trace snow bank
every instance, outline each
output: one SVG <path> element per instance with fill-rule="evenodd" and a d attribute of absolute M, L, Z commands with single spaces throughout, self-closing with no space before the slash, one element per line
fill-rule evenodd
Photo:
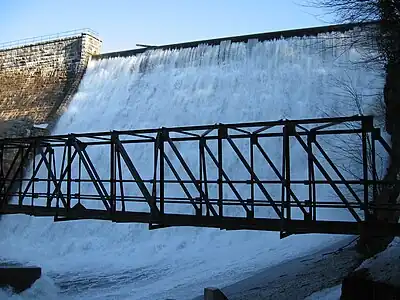
<path fill-rule="evenodd" d="M 358 269 L 367 268 L 371 276 L 371 278 L 375 281 L 383 282 L 397 286 L 399 286 L 400 284 L 400 238 L 396 237 L 392 242 L 387 248 L 387 249 L 373 257 L 363 262 Z"/>
<path fill-rule="evenodd" d="M 314 293 L 305 299 L 306 300 L 336 300 L 340 299 L 341 293 L 341 287 L 342 285 L 341 284 L 330 288 L 325 289 L 321 291 Z"/>

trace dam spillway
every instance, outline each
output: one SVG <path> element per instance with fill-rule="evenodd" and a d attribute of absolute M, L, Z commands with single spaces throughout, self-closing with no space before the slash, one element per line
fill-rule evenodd
<path fill-rule="evenodd" d="M 363 49 L 355 46 L 345 51 L 350 32 L 325 33 L 308 38 L 297 37 L 259 42 L 253 39 L 246 43 L 233 43 L 226 41 L 214 46 L 202 45 L 181 49 L 151 49 L 133 56 L 105 58 L 91 61 L 76 94 L 54 129 L 53 134 L 81 133 L 85 132 L 196 125 L 321 117 L 336 114 L 354 115 L 359 113 L 357 106 L 348 101 L 340 83 L 345 83 L 362 96 L 362 106 L 367 114 L 376 91 L 383 88 L 382 72 L 362 69 L 355 63 L 363 58 Z M 317 249 L 323 245 L 339 240 L 340 236 L 308 235 L 279 240 L 279 234 L 267 232 L 228 232 L 211 229 L 187 228 L 168 228 L 157 231 L 148 231 L 147 226 L 136 224 L 114 224 L 98 221 L 82 221 L 71 223 L 53 223 L 53 219 L 22 216 L 3 216 L 1 223 L 3 229 L 0 235 L 1 257 L 20 262 L 28 261 L 42 266 L 45 276 L 60 287 L 56 292 L 70 298 L 96 299 L 101 295 L 130 299 L 163 299 L 169 297 L 186 300 L 185 295 L 197 295 L 205 285 L 227 285 L 261 268 Z M 151 175 L 152 170 L 145 164 L 149 155 L 148 148 L 134 153 L 140 169 Z M 100 173 L 107 171 L 107 166 L 102 165 L 103 149 L 90 153 Z M 236 159 L 230 157 L 230 172 L 242 172 Z"/>

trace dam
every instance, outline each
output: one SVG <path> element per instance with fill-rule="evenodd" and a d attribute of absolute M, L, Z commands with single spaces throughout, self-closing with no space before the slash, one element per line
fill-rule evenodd
<path fill-rule="evenodd" d="M 84 135 L 89 132 L 127 131 L 144 128 L 170 128 L 178 126 L 195 131 L 192 126 L 208 126 L 212 124 L 231 124 L 304 119 L 373 114 L 374 94 L 384 86 L 383 71 L 359 68 L 356 63 L 363 58 L 363 46 L 355 44 L 348 49 L 348 41 L 355 39 L 363 32 L 356 24 L 295 31 L 237 37 L 99 55 L 100 39 L 85 33 L 1 51 L 1 76 L 8 85 L 1 85 L 0 94 L 4 102 L 1 113 L 6 129 L 4 136 L 36 139 L 39 124 L 45 123 L 52 136 Z M 125 299 L 190 299 L 201 293 L 204 286 L 226 286 L 246 277 L 262 268 L 315 251 L 326 245 L 340 241 L 344 236 L 313 234 L 291 236 L 282 240 L 280 233 L 265 231 L 222 231 L 210 228 L 173 227 L 150 231 L 145 224 L 84 220 L 55 223 L 53 218 L 22 215 L 2 215 L 0 236 L 1 258 L 7 261 L 40 265 L 44 276 L 33 286 L 48 298 L 57 297 L 96 299 L 103 297 Z M 151 163 L 154 148 L 144 145 L 125 147 L 143 178 L 152 178 L 154 167 Z M 107 178 L 111 166 L 104 162 L 110 148 L 101 145 L 97 148 L 88 147 L 87 152 L 100 177 Z M 307 156 L 301 156 L 299 145 L 291 144 L 292 181 L 306 176 Z M 249 179 L 238 157 L 226 152 L 223 164 L 229 176 L 236 175 L 238 181 Z M 198 144 L 185 144 L 178 147 L 189 167 L 199 164 Z M 269 154 L 274 165 L 280 165 L 281 147 L 279 141 L 269 142 Z M 351 217 L 347 211 L 328 211 L 322 216 L 345 222 Z M 378 160 L 377 170 L 385 169 L 385 147 L 377 145 Z M 337 200 L 329 189 L 318 185 L 318 194 L 331 201 Z M 282 185 L 271 186 L 267 188 L 272 198 L 280 198 Z M 31 198 L 47 188 L 47 183 L 38 181 L 31 193 Z M 334 141 L 336 145 L 361 145 L 359 138 Z M 223 212 L 234 217 L 241 217 L 244 211 L 233 206 Z M 89 194 L 94 190 L 89 181 L 73 187 Z M 335 157 L 342 165 L 349 165 L 349 158 L 338 152 Z M 216 198 L 220 190 L 218 185 L 210 183 L 209 194 Z M 71 166 L 71 178 L 78 178 L 80 168 L 78 163 Z M 362 173 L 362 166 L 348 170 L 356 180 Z M 175 171 L 184 180 L 190 180 L 184 173 L 186 169 L 182 164 Z M 239 152 L 249 155 L 248 143 L 238 143 Z M 175 206 L 170 207 L 173 213 L 184 214 L 188 209 Z M 183 194 L 175 186 L 165 190 L 165 198 L 170 193 Z M 272 171 L 259 166 L 258 172 L 264 174 L 268 181 Z M 27 124 L 25 130 L 15 133 L 15 123 Z M 294 191 L 304 196 L 308 186 L 298 186 Z M 248 189 L 236 189 L 241 198 L 247 199 Z M 62 165 L 62 152 L 53 158 L 56 166 Z M 218 169 L 209 167 L 209 176 L 218 177 Z M 99 204 L 88 199 L 83 205 L 96 208 Z M 358 97 L 358 102 L 349 101 L 349 90 Z M 38 168 L 39 179 L 47 174 L 45 168 Z M 223 197 L 232 198 L 232 192 L 224 188 Z M 10 205 L 20 204 L 18 196 L 10 199 Z M 214 154 L 218 146 L 212 140 L 209 145 Z M 320 142 L 332 148 L 332 140 L 326 139 Z M 67 190 L 69 182 L 60 182 L 60 188 Z M 25 174 L 30 175 L 36 167 L 32 165 Z M 194 193 L 195 186 L 190 186 L 187 191 Z M 168 156 L 175 150 L 166 148 Z M 135 188 L 132 183 L 128 188 L 133 192 Z M 29 183 L 22 183 L 22 191 Z M 12 165 L 12 154 L 7 165 Z M 256 191 L 258 198 L 263 191 Z M 172 169 L 166 175 L 174 175 Z"/>

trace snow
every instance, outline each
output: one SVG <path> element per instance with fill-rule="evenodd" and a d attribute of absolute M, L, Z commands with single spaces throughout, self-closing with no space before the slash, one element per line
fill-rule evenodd
<path fill-rule="evenodd" d="M 387 248 L 373 257 L 363 262 L 358 269 L 367 268 L 373 280 L 388 283 L 396 286 L 400 286 L 400 237 L 395 237 L 393 241 L 389 244 Z"/>
<path fill-rule="evenodd" d="M 395 237 L 385 250 L 377 254 L 373 257 L 369 259 L 364 261 L 356 270 L 367 269 L 373 281 L 383 282 L 397 286 L 400 286 L 400 237 Z M 324 290 L 313 294 L 308 297 L 307 300 L 315 300 L 319 299 L 323 300 L 328 299 L 340 299 L 341 291 L 341 285 Z"/>
<path fill-rule="evenodd" d="M 325 289 L 321 291 L 314 293 L 305 299 L 306 300 L 339 300 L 341 295 L 341 284 L 330 288 Z"/>
<path fill-rule="evenodd" d="M 300 38 L 263 42 L 224 44 L 213 47 L 202 45 L 196 48 L 177 50 L 152 50 L 138 56 L 91 61 L 83 80 L 66 113 L 62 116 L 53 133 L 60 134 L 73 132 L 104 131 L 169 126 L 274 120 L 286 118 L 304 118 L 324 116 L 333 111 L 353 115 L 358 113 L 356 108 L 338 97 L 338 88 L 332 85 L 332 79 L 349 80 L 356 91 L 364 95 L 362 104 L 368 111 L 368 104 L 375 99 L 367 96 L 383 86 L 381 73 L 349 66 L 349 62 L 358 60 L 362 55 L 354 50 L 343 52 L 341 48 L 330 47 L 323 51 L 324 43 L 340 46 L 342 34 L 319 35 L 320 39 Z M 278 232 L 224 231 L 200 228 L 173 228 L 151 231 L 144 224 L 118 224 L 102 221 L 81 221 L 54 223 L 52 218 L 17 216 L 2 216 L 0 236 L 0 258 L 39 265 L 52 283 L 62 287 L 57 293 L 70 299 L 163 299 L 167 298 L 186 299 L 192 295 L 200 294 L 205 286 L 225 286 L 244 278 L 263 268 L 304 254 L 340 240 L 343 236 L 315 235 L 292 236 L 280 241 Z M 141 172 L 152 173 L 148 164 L 151 153 L 142 150 L 134 152 L 133 159 Z M 100 174 L 108 171 L 102 162 L 104 152 L 100 150 L 89 153 Z M 242 174 L 238 161 L 230 157 L 229 173 Z M 346 219 L 347 215 L 338 213 L 327 217 Z M 270 155 L 275 158 L 281 150 L 272 148 Z M 190 156 L 194 148 L 188 147 L 181 151 Z M 304 169 L 300 160 L 295 170 L 300 173 Z"/>

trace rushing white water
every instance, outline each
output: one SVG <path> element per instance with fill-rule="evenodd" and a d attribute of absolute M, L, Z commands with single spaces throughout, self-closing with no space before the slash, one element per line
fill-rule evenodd
<path fill-rule="evenodd" d="M 346 34 L 325 34 L 315 38 L 297 38 L 265 42 L 227 43 L 212 47 L 203 45 L 190 49 L 149 51 L 138 56 L 92 61 L 74 99 L 54 130 L 54 134 L 185 125 L 208 124 L 223 122 L 265 121 L 286 118 L 304 118 L 324 116 L 334 113 L 358 114 L 357 106 L 350 101 L 344 101 L 343 87 L 338 82 L 345 83 L 362 96 L 360 100 L 367 113 L 376 93 L 383 85 L 380 72 L 364 69 L 354 63 L 362 57 L 358 50 L 342 51 Z M 317 249 L 342 237 L 338 236 L 310 235 L 294 236 L 280 241 L 278 233 L 248 231 L 232 232 L 194 228 L 173 228 L 149 231 L 146 226 L 137 224 L 117 224 L 99 221 L 84 221 L 53 223 L 52 218 L 34 218 L 26 216 L 4 216 L 0 224 L 0 255 L 1 259 L 41 265 L 47 279 L 38 282 L 33 289 L 43 289 L 40 293 L 30 290 L 19 296 L 25 298 L 46 298 L 64 297 L 68 299 L 164 299 L 168 298 L 189 299 L 201 293 L 206 285 L 222 286 L 243 278 L 267 266 Z M 142 152 L 132 155 L 145 173 L 149 156 Z M 102 152 L 90 153 L 94 162 L 101 166 Z M 231 171 L 235 172 L 239 164 L 232 156 Z"/>

